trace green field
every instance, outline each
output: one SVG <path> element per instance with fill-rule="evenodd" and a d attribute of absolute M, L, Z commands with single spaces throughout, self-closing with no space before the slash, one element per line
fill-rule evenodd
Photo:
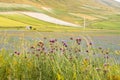
<path fill-rule="evenodd" d="M 114 30 L 112 29 L 116 30 L 120 30 L 120 22 L 112 22 L 108 21 L 104 21 L 102 22 L 98 22 L 91 25 L 95 27 L 93 27 L 91 28 L 102 29 Z"/>
<path fill-rule="evenodd" d="M 0 19 L 2 22 L 1 21 L 0 26 L 4 27 L 2 28 L 9 27 L 14 27 L 18 28 L 16 26 L 20 27 L 19 26 L 25 27 L 22 29 L 24 30 L 26 26 L 30 26 L 28 25 L 34 26 L 32 27 L 36 30 L 43 31 L 79 31 L 83 28 L 76 28 L 72 27 L 62 26 L 50 23 L 38 20 L 34 18 L 21 14 L 0 14 Z M 6 24 L 7 23 L 9 24 Z"/>
<path fill-rule="evenodd" d="M 36 30 L 43 31 L 79 31 L 84 29 L 82 28 L 78 28 L 63 26 L 50 23 L 42 21 L 39 20 L 25 15 L 16 13 L 12 13 L 14 14 L 0 14 L 0 24 L 1 28 L 0 29 L 11 29 L 9 28 L 16 29 L 22 29 L 24 30 L 26 26 L 30 26 L 28 25 L 34 26 L 32 27 Z M 108 30 L 120 30 L 120 21 L 119 23 L 120 19 L 120 16 L 118 15 L 111 15 L 107 17 L 110 17 L 106 20 L 100 21 L 95 21 L 94 23 L 94 21 L 88 25 L 86 26 L 86 30 L 90 30 L 94 29 L 93 30 L 97 29 Z M 87 20 L 86 23 L 87 25 Z"/>
<path fill-rule="evenodd" d="M 0 0 L 0 80 L 120 80 L 120 7 L 118 7 L 120 4 L 112 0 Z M 82 26 L 84 27 L 79 27 L 65 26 L 51 23 L 40 20 L 23 14 L 23 12 L 37 12 L 45 14 L 54 18 Z M 32 29 L 25 29 L 29 26 L 32 26 Z"/>
<path fill-rule="evenodd" d="M 3 25 L 3 27 L 7 26 L 11 27 L 18 26 L 27 26 L 27 24 L 24 24 L 24 23 L 13 20 L 6 18 L 0 16 L 0 26 L 2 27 Z"/>
<path fill-rule="evenodd" d="M 86 17 L 87 24 L 88 22 L 88 26 L 90 29 L 91 25 L 91 23 L 89 27 L 89 24 L 89 23 L 101 20 L 105 22 L 104 17 L 109 18 L 108 15 L 117 15 L 115 14 L 119 13 L 119 8 L 113 7 L 117 5 L 119 4 L 114 2 L 114 3 L 110 5 L 114 5 L 114 6 L 106 5 L 101 3 L 97 3 L 93 0 L 87 1 L 75 0 L 77 1 L 71 0 L 69 0 L 69 2 L 66 0 L 61 1 L 57 0 L 49 0 L 51 1 L 45 0 L 21 0 L 23 1 L 19 0 L 0 0 L 1 4 L 0 9 L 0 11 L 28 11 L 41 12 L 54 17 L 59 19 L 80 25 L 83 25 L 83 18 Z M 106 25 L 104 26 L 104 22 L 102 23 L 96 22 L 95 24 L 92 24 L 92 28 L 96 28 L 95 29 L 98 27 L 98 29 L 101 29 L 102 24 L 103 24 L 103 27 L 102 28 L 108 29 L 110 28 L 105 28 L 109 26 L 108 25 L 106 27 Z M 91 17 L 97 18 L 97 20 L 90 20 L 87 18 L 88 16 Z M 72 15 L 69 13 L 78 14 L 78 13 L 83 14 L 78 16 Z M 118 25 L 118 23 L 113 23 L 113 26 L 110 26 L 111 27 L 110 30 L 112 27 Z M 108 3 L 109 5 L 109 1 L 107 1 Z M 101 26 L 97 26 L 100 24 Z M 49 10 L 46 10 L 47 8 Z M 108 20 L 107 20 L 108 22 L 110 21 Z M 45 7 L 46 9 L 44 9 Z M 57 5 L 54 5 L 55 4 Z M 107 24 L 106 22 L 105 23 Z"/>
<path fill-rule="evenodd" d="M 113 30 L 120 30 L 120 14 L 115 14 L 117 15 L 112 15 L 106 16 L 109 18 L 106 20 L 96 21 L 91 24 L 90 27 L 93 28 L 100 29 Z"/>
<path fill-rule="evenodd" d="M 8 32 L 4 31 L 0 33 L 0 48 L 1 46 L 0 53 L 0 79 L 3 80 L 15 80 L 13 79 L 20 80 L 28 79 L 31 80 L 80 80 L 119 80 L 120 78 L 120 61 L 119 63 L 120 57 L 119 59 L 120 54 L 120 50 L 113 50 L 109 49 L 109 46 L 106 50 L 104 47 L 99 47 L 101 46 L 94 47 L 94 42 L 90 41 L 89 40 L 86 36 L 80 34 L 79 32 L 74 34 L 73 32 L 68 33 L 48 32 L 38 32 L 26 31 L 20 32 L 22 31 L 11 32 L 13 31 L 6 33 Z M 97 35 L 97 31 L 96 33 L 93 33 L 93 35 Z M 89 35 L 89 31 L 87 34 Z"/>

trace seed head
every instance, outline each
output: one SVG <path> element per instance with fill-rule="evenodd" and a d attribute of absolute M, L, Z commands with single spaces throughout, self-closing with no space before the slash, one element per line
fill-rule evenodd
<path fill-rule="evenodd" d="M 71 40 L 73 40 L 72 36 L 70 39 Z"/>
<path fill-rule="evenodd" d="M 92 42 L 90 42 L 89 45 L 92 45 Z"/>
<path fill-rule="evenodd" d="M 35 49 L 34 46 L 29 47 L 32 49 Z"/>

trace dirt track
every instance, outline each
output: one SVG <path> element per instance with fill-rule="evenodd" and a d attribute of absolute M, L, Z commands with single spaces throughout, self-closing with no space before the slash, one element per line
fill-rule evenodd
<path fill-rule="evenodd" d="M 19 12 L 21 13 L 31 17 L 33 17 L 40 20 L 52 23 L 61 25 L 70 26 L 76 27 L 80 27 L 80 25 L 78 25 L 64 21 L 53 17 L 47 15 L 42 13 L 32 12 Z"/>

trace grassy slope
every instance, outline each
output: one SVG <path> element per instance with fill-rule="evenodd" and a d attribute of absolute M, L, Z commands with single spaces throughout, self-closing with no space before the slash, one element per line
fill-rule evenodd
<path fill-rule="evenodd" d="M 48 12 L 48 14 L 56 17 L 60 18 L 64 16 L 64 18 L 61 18 L 66 20 L 72 21 L 76 19 L 73 15 L 72 19 L 70 16 L 72 16 L 67 14 L 70 13 L 81 13 L 89 15 L 92 14 L 102 15 L 105 14 L 103 15 L 110 13 L 116 12 L 116 9 L 106 5 L 98 2 L 100 0 L 83 0 L 85 1 L 81 0 L 68 0 L 70 1 L 66 0 L 0 0 L 2 2 L 17 3 L 27 4 L 32 5 L 41 9 L 43 8 L 41 7 L 47 7 L 53 9 L 53 13 L 55 14 L 52 14 Z M 44 12 L 47 13 L 47 11 Z"/>
<path fill-rule="evenodd" d="M 26 26 L 27 24 L 22 23 L 18 21 L 16 21 L 2 17 L 0 15 L 0 26 L 3 27 L 1 26 L 6 27 L 21 26 Z M 13 23 L 14 23 L 14 24 L 13 25 Z"/>
<path fill-rule="evenodd" d="M 100 21 L 96 22 L 92 24 L 91 25 L 92 28 L 105 29 L 111 29 L 120 30 L 120 14 L 116 15 L 112 15 L 108 16 L 108 20 Z"/>
<path fill-rule="evenodd" d="M 22 26 L 26 27 L 24 26 L 29 25 L 30 25 L 37 29 L 37 30 L 44 31 L 64 31 L 62 30 L 67 31 L 79 31 L 79 28 L 68 27 L 64 26 L 57 25 L 50 23 L 42 21 L 36 19 L 25 15 L 19 14 L 8 14 L 10 15 L 6 14 L 1 14 L 0 17 L 1 17 L 0 20 L 2 18 L 7 20 L 3 20 L 5 21 L 1 23 L 3 24 L 0 24 L 2 26 L 6 26 L 5 24 L 8 22 L 9 23 L 11 23 L 6 25 L 9 26 L 17 26 L 15 25 L 21 26 L 22 24 L 26 24 Z M 23 23 L 19 25 L 17 23 L 13 23 L 16 21 L 17 22 Z"/>
<path fill-rule="evenodd" d="M 36 7 L 24 4 L 20 4 L 12 3 L 1 3 L 0 1 L 0 12 L 9 11 L 32 11 L 39 12 L 41 11 L 37 8 Z"/>
<path fill-rule="evenodd" d="M 60 0 L 62 1 L 58 0 L 49 0 L 51 1 L 45 0 L 0 0 L 2 2 L 7 2 L 12 3 L 12 7 L 13 6 L 11 9 L 11 4 L 8 8 L 7 6 L 8 10 L 8 11 L 11 10 L 17 10 L 22 11 L 20 10 L 25 11 L 25 10 L 29 11 L 33 11 L 42 12 L 49 15 L 63 20 L 77 24 L 83 25 L 83 17 L 89 17 L 87 16 L 97 18 L 97 20 L 91 20 L 86 18 L 86 20 L 88 27 L 96 28 L 100 29 L 101 26 L 103 27 L 101 28 L 106 28 L 106 26 L 108 30 L 109 29 L 109 25 L 103 26 L 104 25 L 97 26 L 96 25 L 96 24 L 100 25 L 98 23 L 102 24 L 106 24 L 106 22 L 99 22 L 99 20 L 105 21 L 107 20 L 102 17 L 110 18 L 106 15 L 110 14 L 108 15 L 114 15 L 112 14 L 116 15 L 117 11 L 117 8 L 113 8 L 113 7 L 96 2 L 96 0 L 75 0 L 77 1 L 73 0 Z M 47 11 L 42 8 L 43 7 L 49 8 L 53 11 L 51 12 Z M 118 27 L 118 23 L 113 23 L 111 26 L 116 29 L 116 27 L 114 27 L 114 25 Z M 30 4 L 28 5 L 24 5 L 21 7 L 19 7 L 21 3 L 24 4 Z M 0 6 L 0 11 L 5 10 L 7 11 L 6 7 L 5 9 L 4 7 L 2 10 Z M 82 15 L 78 16 L 74 16 L 77 14 L 79 13 Z M 74 13 L 75 15 L 70 14 L 70 13 Z M 88 24 L 92 22 L 93 24 Z M 34 8 L 37 7 L 38 9 Z M 109 22 L 109 20 L 106 21 Z M 15 4 L 18 3 L 20 4 Z M 31 5 L 33 6 L 28 6 Z M 94 21 L 95 23 L 93 23 Z M 36 7 L 33 7 L 34 6 Z M 93 27 L 94 26 L 96 27 Z"/>

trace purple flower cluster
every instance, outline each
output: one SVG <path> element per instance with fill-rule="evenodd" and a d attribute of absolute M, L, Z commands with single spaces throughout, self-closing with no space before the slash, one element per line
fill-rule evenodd
<path fill-rule="evenodd" d="M 67 43 L 64 41 L 62 41 L 62 43 L 64 47 L 68 47 Z"/>
<path fill-rule="evenodd" d="M 81 42 L 81 38 L 77 38 L 76 41 L 76 42 L 79 46 Z"/>
<path fill-rule="evenodd" d="M 20 52 L 15 51 L 14 54 L 19 55 L 20 55 Z"/>
<path fill-rule="evenodd" d="M 92 47 L 85 47 L 83 50 L 82 47 L 84 46 L 80 45 L 82 42 L 83 41 L 82 38 L 76 38 L 70 37 L 68 41 L 66 40 L 64 40 L 60 41 L 62 40 L 52 39 L 47 39 L 45 36 L 44 41 L 40 41 L 34 45 L 32 45 L 29 49 L 27 54 L 29 55 L 30 54 L 34 55 L 38 57 L 42 54 L 48 55 L 51 54 L 57 54 L 55 53 L 66 54 L 68 52 L 70 54 L 74 54 L 79 55 L 77 54 L 92 53 L 96 53 L 95 51 L 91 51 L 94 49 L 89 49 Z M 107 60 L 108 60 L 109 56 L 108 57 L 109 51 L 103 51 L 105 50 L 101 47 L 99 47 L 98 50 L 102 53 L 104 54 L 104 59 Z M 14 54 L 20 55 L 20 52 L 15 51 Z M 92 46 L 92 42 L 91 42 L 88 44 Z M 70 44 L 68 44 L 69 42 L 70 39 Z"/>

